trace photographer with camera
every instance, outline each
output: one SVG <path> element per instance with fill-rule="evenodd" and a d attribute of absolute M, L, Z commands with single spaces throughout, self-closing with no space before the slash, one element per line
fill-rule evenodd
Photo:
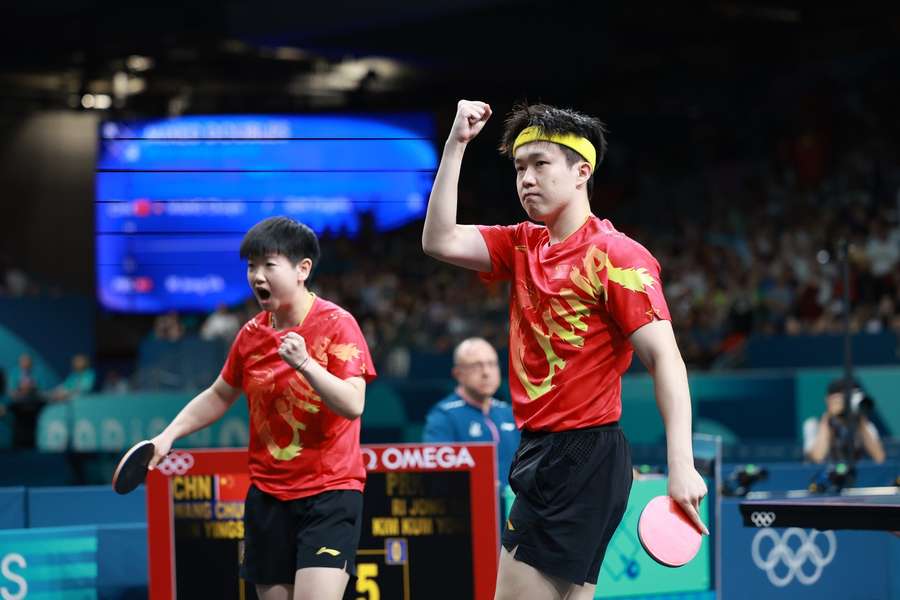
<path fill-rule="evenodd" d="M 878 430 L 869 418 L 875 406 L 873 399 L 867 395 L 858 382 L 854 380 L 837 379 L 829 384 L 825 400 L 826 410 L 819 419 L 812 417 L 806 420 L 803 427 L 804 441 L 804 455 L 810 462 L 819 463 L 830 461 L 847 461 L 852 463 L 861 458 L 868 457 L 878 464 L 885 460 L 885 452 Z"/>

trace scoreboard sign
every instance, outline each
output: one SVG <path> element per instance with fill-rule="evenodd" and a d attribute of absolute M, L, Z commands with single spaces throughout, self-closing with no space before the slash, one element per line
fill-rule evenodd
<path fill-rule="evenodd" d="M 399 445 L 367 445 L 361 449 L 367 471 L 361 540 L 357 557 L 357 577 L 349 582 L 344 600 L 492 599 L 498 562 L 499 534 L 495 450 L 491 444 Z M 149 558 L 149 593 L 151 600 L 204 597 L 240 600 L 256 598 L 254 586 L 240 579 L 239 568 L 243 544 L 243 503 L 249 484 L 246 450 L 176 450 L 147 477 L 147 495 Z"/>

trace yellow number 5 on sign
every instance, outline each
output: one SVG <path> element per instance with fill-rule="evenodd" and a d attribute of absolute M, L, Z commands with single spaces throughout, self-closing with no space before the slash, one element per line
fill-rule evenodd
<path fill-rule="evenodd" d="M 357 566 L 357 575 L 356 590 L 358 593 L 365 594 L 365 596 L 358 596 L 358 600 L 380 600 L 380 591 L 376 579 L 378 575 L 378 565 L 375 563 L 359 563 Z"/>

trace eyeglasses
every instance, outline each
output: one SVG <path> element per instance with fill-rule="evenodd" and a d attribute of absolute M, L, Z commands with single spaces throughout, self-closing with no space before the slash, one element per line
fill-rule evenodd
<path fill-rule="evenodd" d="M 499 367 L 498 361 L 495 360 L 491 361 L 484 361 L 468 363 L 459 363 L 455 366 L 463 370 L 480 369 L 485 370 L 494 369 Z"/>

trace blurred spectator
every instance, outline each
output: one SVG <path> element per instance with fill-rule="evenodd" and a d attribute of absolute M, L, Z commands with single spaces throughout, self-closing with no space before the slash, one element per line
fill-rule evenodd
<path fill-rule="evenodd" d="M 201 338 L 206 340 L 219 339 L 231 343 L 240 329 L 243 323 L 236 314 L 229 311 L 228 307 L 224 304 L 219 304 L 214 312 L 208 316 L 201 327 L 200 334 Z"/>
<path fill-rule="evenodd" d="M 13 446 L 20 448 L 33 448 L 35 444 L 35 432 L 38 415 L 46 402 L 40 390 L 40 385 L 33 371 L 33 361 L 30 355 L 22 354 L 19 358 L 17 367 L 13 369 L 10 379 L 10 401 L 9 410 L 14 417 L 13 438 Z"/>
<path fill-rule="evenodd" d="M 25 273 L 21 269 L 14 267 L 10 267 L 5 274 L 5 287 L 8 294 L 17 297 L 26 295 L 32 287 L 31 283 Z"/>
<path fill-rule="evenodd" d="M 131 391 L 131 386 L 129 380 L 121 375 L 117 370 L 112 369 L 107 372 L 102 385 L 101 390 L 104 393 L 110 393 L 123 394 Z"/>
<path fill-rule="evenodd" d="M 879 218 L 872 221 L 871 235 L 865 245 L 864 252 L 868 270 L 868 288 L 865 292 L 866 300 L 877 302 L 883 297 L 891 294 L 894 281 L 894 276 L 900 264 L 900 228 L 889 229 L 889 225 L 885 219 Z"/>
<path fill-rule="evenodd" d="M 385 359 L 385 367 L 384 372 L 386 376 L 398 378 L 405 378 L 409 375 L 411 358 L 408 348 L 404 345 L 398 343 L 389 351 Z"/>
<path fill-rule="evenodd" d="M 72 358 L 71 365 L 71 370 L 64 381 L 50 391 L 49 396 L 52 401 L 61 402 L 92 391 L 95 383 L 95 372 L 90 366 L 89 358 L 84 354 L 77 354 Z"/>
<path fill-rule="evenodd" d="M 16 402 L 25 402 L 42 400 L 40 393 L 40 386 L 33 369 L 33 358 L 26 353 L 19 356 L 17 365 L 12 371 L 9 382 L 11 399 Z"/>
<path fill-rule="evenodd" d="M 174 342 L 180 340 L 184 335 L 184 325 L 181 320 L 179 314 L 175 311 L 171 311 L 157 317 L 154 323 L 154 336 L 158 339 Z"/>

